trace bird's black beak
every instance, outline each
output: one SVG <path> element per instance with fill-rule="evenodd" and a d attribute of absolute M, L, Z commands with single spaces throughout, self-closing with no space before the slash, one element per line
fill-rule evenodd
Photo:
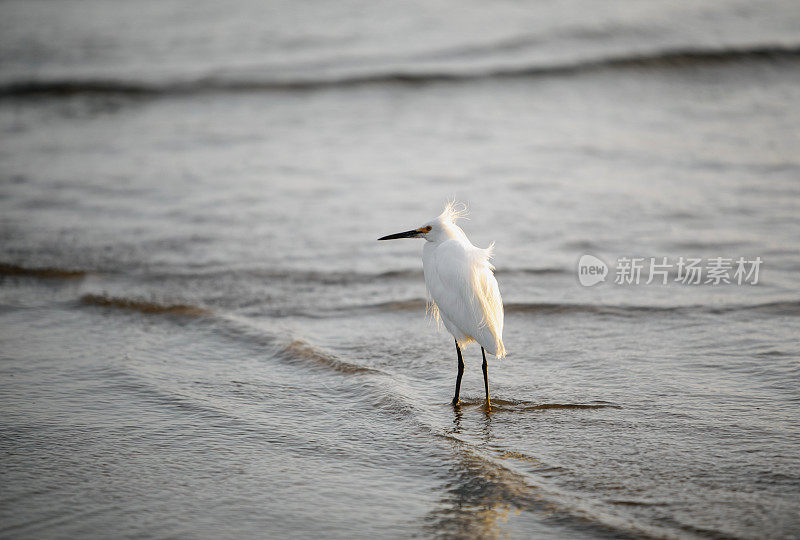
<path fill-rule="evenodd" d="M 407 231 L 393 234 L 382 237 L 378 239 L 379 241 L 406 238 L 418 238 L 427 231 L 420 229 L 415 229 Z"/>

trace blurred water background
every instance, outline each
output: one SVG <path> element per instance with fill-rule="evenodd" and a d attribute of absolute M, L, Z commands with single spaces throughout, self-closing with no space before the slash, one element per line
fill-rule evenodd
<path fill-rule="evenodd" d="M 795 0 L 727 1 L 366 2 L 13 0 L 0 3 L 0 534 L 7 538 L 124 537 L 216 538 L 271 537 L 797 538 L 800 534 L 800 289 L 800 5 Z M 461 409 L 449 406 L 457 367 L 452 339 L 426 320 L 419 240 L 378 243 L 376 237 L 422 225 L 453 196 L 470 204 L 471 219 L 461 224 L 478 247 L 496 241 L 497 276 L 506 305 L 506 359 L 490 362 L 492 414 L 483 410 L 479 350 L 468 346 Z M 682 285 L 673 267 L 667 284 L 613 284 L 614 263 L 621 257 L 762 258 L 758 284 Z M 607 283 L 581 287 L 575 263 L 588 252 L 613 266 Z"/>

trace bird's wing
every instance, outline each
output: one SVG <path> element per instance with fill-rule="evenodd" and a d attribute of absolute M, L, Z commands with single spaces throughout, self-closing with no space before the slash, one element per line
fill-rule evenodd
<path fill-rule="evenodd" d="M 485 326 L 483 327 L 484 332 L 488 330 L 495 344 L 495 350 L 488 350 L 499 357 L 505 356 L 505 350 L 502 337 L 504 322 L 504 310 L 498 284 L 493 272 L 494 268 L 488 261 L 491 256 L 493 245 L 486 250 L 482 263 L 475 268 L 475 274 L 474 278 L 480 291 L 480 301 L 483 309 Z M 484 339 L 490 339 L 486 335 Z"/>
<path fill-rule="evenodd" d="M 488 260 L 492 251 L 466 246 L 455 240 L 442 242 L 430 255 L 430 269 L 426 269 L 426 282 L 429 292 L 441 315 L 453 324 L 465 335 L 473 338 L 493 354 L 503 355 L 502 335 L 503 315 L 502 302 L 496 280 L 492 272 L 493 268 Z"/>

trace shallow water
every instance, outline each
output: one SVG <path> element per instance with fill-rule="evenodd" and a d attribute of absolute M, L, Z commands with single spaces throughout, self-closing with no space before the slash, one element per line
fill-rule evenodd
<path fill-rule="evenodd" d="M 213 3 L 104 3 L 7 2 L 0 6 L 0 159 L 0 363 L 1 535 L 5 537 L 185 537 L 298 536 L 794 538 L 800 530 L 800 362 L 799 243 L 800 10 L 790 1 L 756 9 L 745 3 L 610 3 L 603 14 L 582 4 L 502 5 L 492 11 L 441 3 L 411 13 L 375 4 L 248 4 L 224 12 Z M 496 241 L 496 271 L 506 306 L 506 359 L 490 362 L 491 414 L 483 408 L 479 350 L 468 346 L 461 408 L 450 407 L 456 362 L 451 337 L 426 319 L 419 241 L 375 242 L 377 237 L 420 225 L 437 214 L 450 196 L 469 202 L 472 216 L 462 225 L 476 246 Z M 673 267 L 668 285 L 613 284 L 614 263 L 621 257 L 762 258 L 758 284 L 680 285 Z M 579 285 L 575 264 L 587 252 L 612 265 L 610 280 L 591 288 Z"/>

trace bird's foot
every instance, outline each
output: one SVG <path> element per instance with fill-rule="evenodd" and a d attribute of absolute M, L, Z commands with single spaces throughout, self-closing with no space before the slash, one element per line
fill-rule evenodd
<path fill-rule="evenodd" d="M 452 406 L 456 407 L 460 406 L 460 402 L 459 398 L 455 397 L 451 402 Z"/>

